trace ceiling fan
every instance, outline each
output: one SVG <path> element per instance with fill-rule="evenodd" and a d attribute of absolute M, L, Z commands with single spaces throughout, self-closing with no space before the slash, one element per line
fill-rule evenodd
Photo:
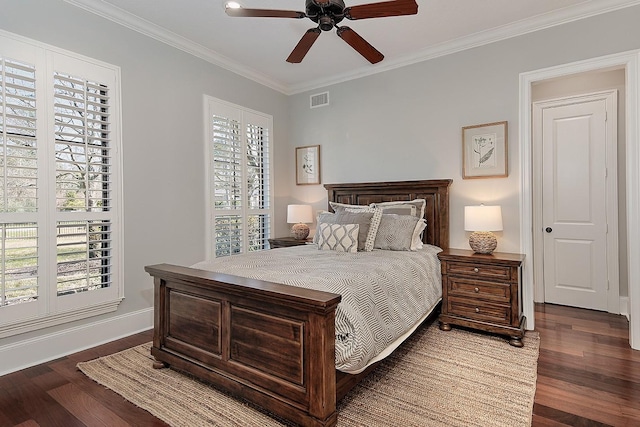
<path fill-rule="evenodd" d="M 341 38 L 370 62 L 374 64 L 381 61 L 385 56 L 349 27 L 336 25 L 344 19 L 353 20 L 417 14 L 418 6 L 415 0 L 396 0 L 345 7 L 344 0 L 306 0 L 306 12 L 285 10 L 255 9 L 236 7 L 232 7 L 228 4 L 225 8 L 227 15 L 234 17 L 259 17 L 292 18 L 299 19 L 308 18 L 319 25 L 307 31 L 290 54 L 286 61 L 292 63 L 300 63 L 322 31 L 329 31 L 336 27 L 337 35 Z"/>

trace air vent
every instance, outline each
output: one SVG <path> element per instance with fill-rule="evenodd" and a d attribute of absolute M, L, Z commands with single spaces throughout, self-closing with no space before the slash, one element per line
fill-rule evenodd
<path fill-rule="evenodd" d="M 324 93 L 315 94 L 310 96 L 310 108 L 316 108 L 325 106 L 329 105 L 329 92 L 322 92 Z"/>

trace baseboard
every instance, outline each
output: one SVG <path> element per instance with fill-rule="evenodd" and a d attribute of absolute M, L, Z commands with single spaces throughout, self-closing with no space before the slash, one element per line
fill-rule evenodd
<path fill-rule="evenodd" d="M 153 325 L 153 308 L 149 308 L 80 326 L 6 345 L 0 347 L 0 376 L 42 363 L 137 333 L 151 329 Z"/>
<path fill-rule="evenodd" d="M 624 296 L 620 296 L 620 314 L 626 316 L 627 319 L 630 320 L 629 299 L 629 297 Z"/>

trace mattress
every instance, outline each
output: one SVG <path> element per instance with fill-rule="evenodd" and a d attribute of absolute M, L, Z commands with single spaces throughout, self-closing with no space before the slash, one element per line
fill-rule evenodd
<path fill-rule="evenodd" d="M 441 299 L 442 293 L 440 266 L 437 254 L 442 249 L 428 244 L 418 251 L 398 251 L 376 250 L 369 252 L 348 253 L 325 250 L 319 250 L 315 244 L 254 252 L 197 263 L 194 268 L 340 294 L 343 298 L 336 311 L 336 348 L 335 355 L 336 369 L 348 373 L 359 373 L 372 363 L 389 354 L 434 308 Z"/>

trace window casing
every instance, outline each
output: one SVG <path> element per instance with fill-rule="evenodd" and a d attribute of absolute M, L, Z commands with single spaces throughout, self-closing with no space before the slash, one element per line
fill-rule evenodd
<path fill-rule="evenodd" d="M 122 246 L 121 205 L 120 71 L 117 67 L 8 33 L 0 32 L 0 338 L 113 311 L 123 298 L 121 263 Z"/>
<path fill-rule="evenodd" d="M 207 229 L 207 257 L 211 258 L 238 254 L 267 248 L 273 222 L 272 181 L 271 162 L 272 154 L 272 117 L 209 97 L 205 96 L 206 125 L 208 218 Z"/>

